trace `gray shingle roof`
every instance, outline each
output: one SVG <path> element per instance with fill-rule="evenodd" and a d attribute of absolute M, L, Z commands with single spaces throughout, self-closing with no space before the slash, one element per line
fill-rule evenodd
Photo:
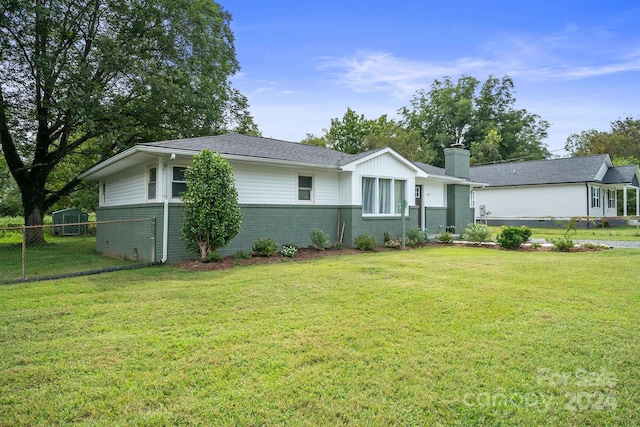
<path fill-rule="evenodd" d="M 437 176 L 450 176 L 446 174 L 445 169 L 424 163 L 420 162 L 414 162 L 415 165 L 425 172 L 430 175 Z"/>
<path fill-rule="evenodd" d="M 627 166 L 622 166 L 610 168 L 605 175 L 602 182 L 607 184 L 628 183 L 638 187 L 638 182 L 636 174 L 636 171 L 638 167 L 637 165 L 631 165 Z"/>
<path fill-rule="evenodd" d="M 223 154 L 297 162 L 331 166 L 342 166 L 372 153 L 372 152 L 361 153 L 353 155 L 321 147 L 261 137 L 236 134 L 224 134 L 226 135 L 211 136 L 147 143 L 140 145 L 155 147 L 186 150 L 197 152 L 207 149 Z"/>
<path fill-rule="evenodd" d="M 474 166 L 470 168 L 470 180 L 477 182 L 483 182 L 493 186 L 512 186 L 569 183 L 588 182 L 594 182 L 598 172 L 608 156 L 604 154 L 600 155 L 545 160 L 522 162 L 504 163 L 480 166 Z"/>

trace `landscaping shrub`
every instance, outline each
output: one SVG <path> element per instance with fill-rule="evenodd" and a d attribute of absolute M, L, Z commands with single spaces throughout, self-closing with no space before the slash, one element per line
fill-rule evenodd
<path fill-rule="evenodd" d="M 473 242 L 478 242 L 476 243 L 491 241 L 492 233 L 490 229 L 486 225 L 482 224 L 469 224 L 466 229 L 462 236 L 462 240 Z"/>
<path fill-rule="evenodd" d="M 215 263 L 221 261 L 223 257 L 222 256 L 219 252 L 215 251 L 210 251 L 205 259 L 202 260 L 202 262 L 207 263 L 211 262 Z"/>
<path fill-rule="evenodd" d="M 585 249 L 594 250 L 605 249 L 609 249 L 609 246 L 602 244 L 598 244 L 590 242 L 580 243 L 580 247 Z"/>
<path fill-rule="evenodd" d="M 402 247 L 402 243 L 400 239 L 390 239 L 385 241 L 385 247 L 395 249 L 399 249 Z"/>
<path fill-rule="evenodd" d="M 424 244 L 428 241 L 426 233 L 418 228 L 413 229 L 408 231 L 406 235 L 406 241 L 407 245 L 414 247 Z"/>
<path fill-rule="evenodd" d="M 310 239 L 312 243 L 313 248 L 317 250 L 323 250 L 330 246 L 330 242 L 328 234 L 322 230 L 316 228 L 311 231 L 310 235 Z"/>
<path fill-rule="evenodd" d="M 384 242 L 385 244 L 392 240 L 391 233 L 387 231 L 385 231 L 384 234 Z"/>
<path fill-rule="evenodd" d="M 558 238 L 556 239 L 552 239 L 549 241 L 553 244 L 553 248 L 554 250 L 563 251 L 567 251 L 571 250 L 574 246 L 574 242 L 571 240 L 567 238 Z"/>
<path fill-rule="evenodd" d="M 297 249 L 295 245 L 290 244 L 286 244 L 282 246 L 281 254 L 285 257 L 289 258 L 293 258 L 297 252 Z"/>
<path fill-rule="evenodd" d="M 496 240 L 501 247 L 508 249 L 516 249 L 520 247 L 526 243 L 531 236 L 532 232 L 530 228 L 525 226 L 518 227 L 516 226 L 502 226 L 500 233 L 496 236 Z"/>
<path fill-rule="evenodd" d="M 452 233 L 448 231 L 445 231 L 445 232 L 437 236 L 438 241 L 444 244 L 452 244 L 454 240 L 454 237 Z"/>
<path fill-rule="evenodd" d="M 340 250 L 344 249 L 345 245 L 341 242 L 337 242 L 331 247 L 335 250 Z"/>
<path fill-rule="evenodd" d="M 240 260 L 251 259 L 252 257 L 251 253 L 249 251 L 245 250 L 239 250 L 234 254 L 233 259 L 236 260 Z"/>
<path fill-rule="evenodd" d="M 377 241 L 373 235 L 367 234 L 362 234 L 357 236 L 355 240 L 355 247 L 362 251 L 373 251 L 377 245 Z"/>
<path fill-rule="evenodd" d="M 259 239 L 255 241 L 252 247 L 253 252 L 254 252 L 260 256 L 265 257 L 269 257 L 273 256 L 278 253 L 278 246 L 270 237 L 265 239 Z"/>

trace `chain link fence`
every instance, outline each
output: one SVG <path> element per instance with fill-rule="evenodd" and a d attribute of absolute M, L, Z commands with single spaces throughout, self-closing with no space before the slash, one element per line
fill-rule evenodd
<path fill-rule="evenodd" d="M 0 228 L 0 283 L 10 283 L 51 279 L 92 274 L 153 264 L 156 260 L 156 218 L 134 219 L 110 221 L 78 222 L 37 226 L 24 226 Z"/>

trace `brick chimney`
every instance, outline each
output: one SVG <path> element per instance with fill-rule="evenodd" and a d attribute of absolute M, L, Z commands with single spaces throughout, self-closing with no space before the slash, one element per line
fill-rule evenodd
<path fill-rule="evenodd" d="M 470 152 L 464 148 L 464 145 L 460 143 L 456 143 L 447 148 L 444 149 L 445 161 L 445 171 L 448 175 L 469 180 L 470 156 Z"/>

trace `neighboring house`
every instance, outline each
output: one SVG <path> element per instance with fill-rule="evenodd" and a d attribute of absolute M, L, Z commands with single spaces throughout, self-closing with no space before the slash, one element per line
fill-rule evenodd
<path fill-rule="evenodd" d="M 470 167 L 471 180 L 487 183 L 484 187 L 476 188 L 472 196 L 475 200 L 475 219 L 494 225 L 521 225 L 538 226 L 552 224 L 551 219 L 568 219 L 574 217 L 581 217 L 595 219 L 608 218 L 609 222 L 624 223 L 626 218 L 618 218 L 617 208 L 619 203 L 623 203 L 623 217 L 627 217 L 627 190 L 634 190 L 636 194 L 636 203 L 635 214 L 638 214 L 640 170 L 637 165 L 614 167 L 608 154 L 523 162 L 505 163 Z M 590 222 L 585 220 L 582 225 L 588 226 Z M 618 201 L 618 191 L 623 195 Z"/>
<path fill-rule="evenodd" d="M 289 243 L 305 246 L 310 244 L 309 232 L 317 227 L 328 233 L 334 242 L 341 241 L 351 247 L 356 236 L 369 232 L 381 243 L 386 231 L 394 237 L 400 236 L 402 228 L 402 199 L 407 200 L 408 206 L 404 209 L 406 230 L 419 227 L 432 233 L 453 224 L 460 233 L 473 220 L 473 211 L 470 206 L 469 151 L 458 148 L 446 148 L 447 167 L 443 169 L 412 163 L 390 148 L 352 155 L 320 147 L 260 137 L 231 134 L 217 136 L 158 142 L 137 145 L 95 166 L 80 177 L 99 182 L 99 207 L 96 212 L 98 221 L 156 217 L 155 253 L 161 254 L 161 261 L 174 261 L 192 257 L 183 250 L 180 235 L 182 212 L 179 194 L 186 188 L 184 169 L 192 164 L 193 156 L 206 148 L 221 154 L 232 166 L 243 216 L 241 232 L 222 253 L 229 254 L 241 250 L 249 250 L 257 238 L 271 238 L 280 244 Z M 98 227 L 97 248 L 102 253 L 153 260 L 153 251 L 144 251 L 140 241 L 149 241 L 148 233 L 102 231 Z"/>

